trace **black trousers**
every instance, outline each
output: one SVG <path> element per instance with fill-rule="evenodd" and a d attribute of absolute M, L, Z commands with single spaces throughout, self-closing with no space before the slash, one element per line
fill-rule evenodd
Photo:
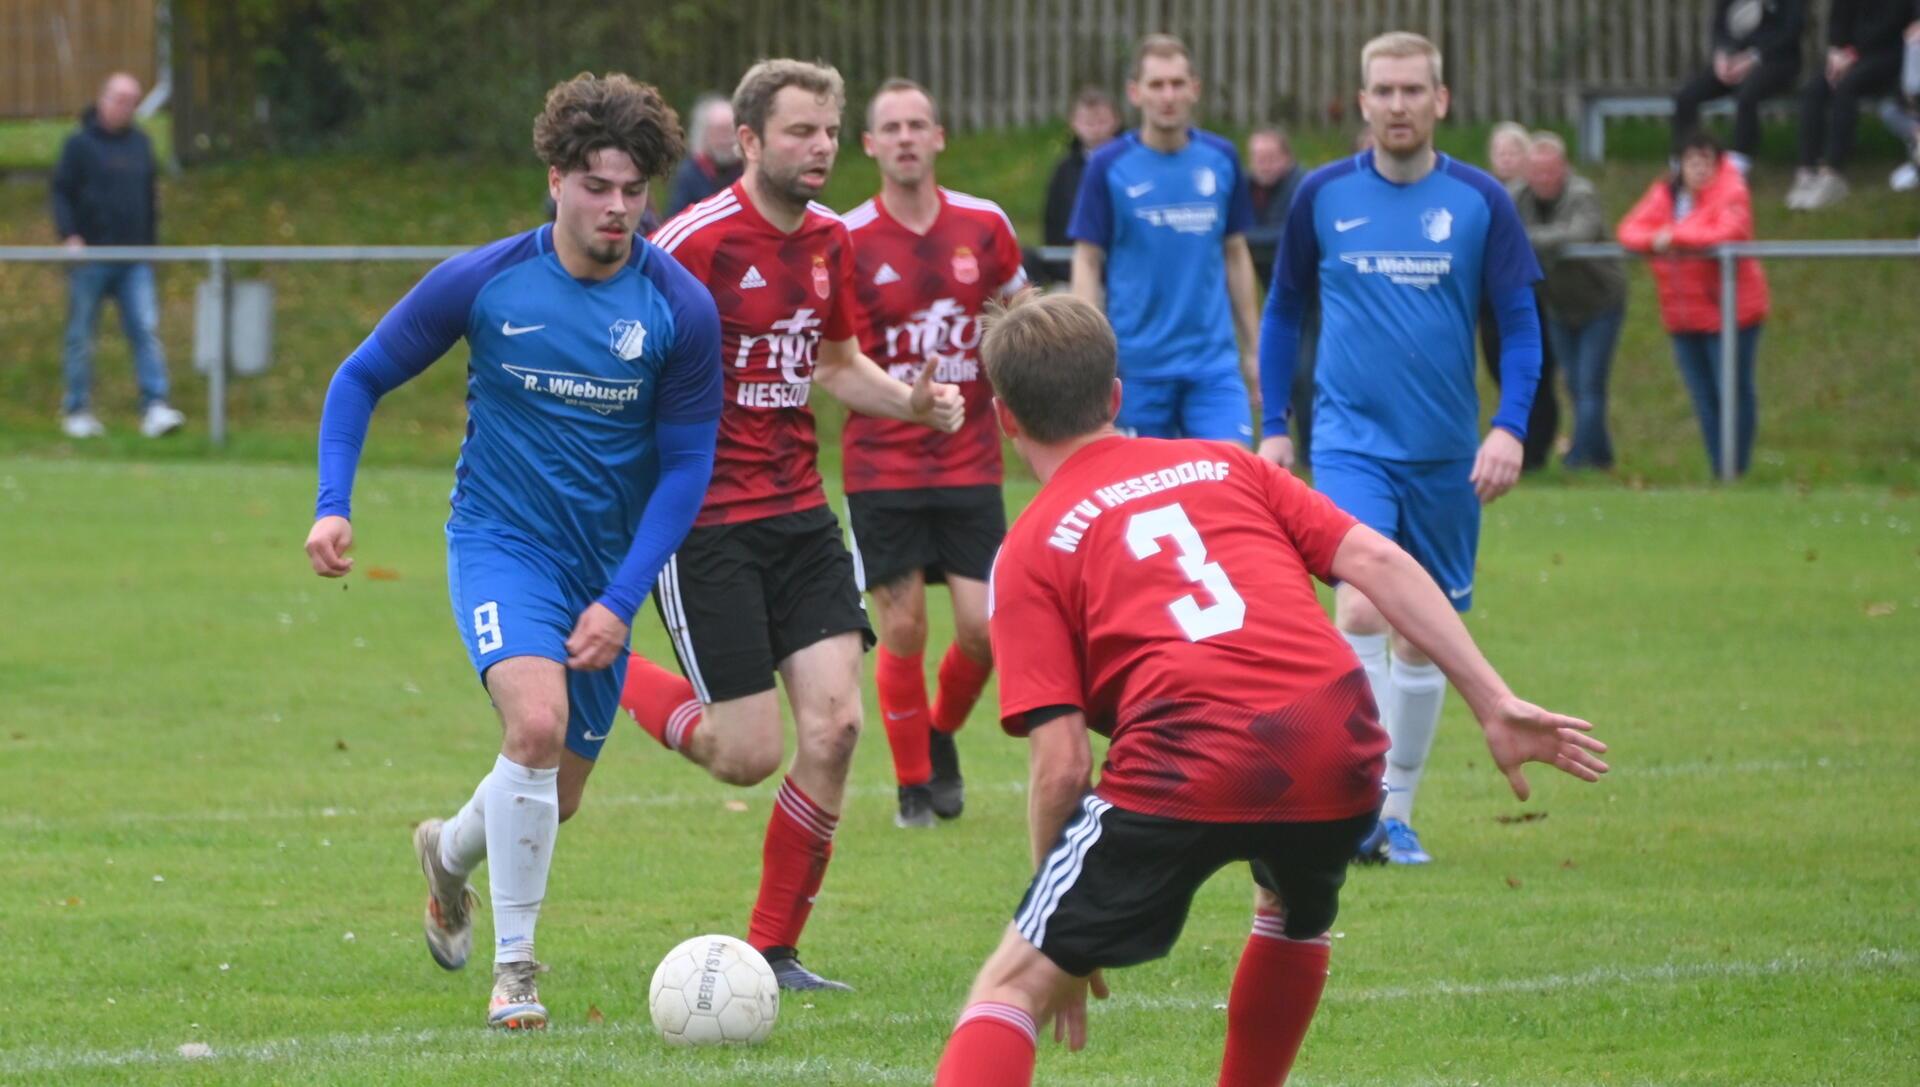
<path fill-rule="evenodd" d="M 1523 470 L 1531 471 L 1546 466 L 1557 437 L 1560 414 L 1556 396 L 1557 369 L 1550 339 L 1546 334 L 1544 312 L 1538 313 L 1541 329 L 1542 364 L 1539 383 L 1527 425 L 1528 433 L 1523 445 Z M 1479 323 L 1481 344 L 1487 370 L 1496 388 L 1501 387 L 1500 356 L 1500 338 L 1496 319 L 1490 302 L 1483 300 Z M 1536 291 L 1536 307 L 1541 306 Z"/>
<path fill-rule="evenodd" d="M 1861 99 L 1891 94 L 1897 86 L 1903 61 L 1902 50 L 1897 48 L 1861 55 L 1834 86 L 1828 83 L 1824 69 L 1807 82 L 1803 91 L 1800 127 L 1800 166 L 1824 165 L 1839 170 L 1852 155 Z"/>
<path fill-rule="evenodd" d="M 1734 133 L 1731 150 L 1751 158 L 1758 148 L 1761 134 L 1759 111 L 1763 101 L 1791 92 L 1800 70 L 1798 58 L 1779 61 L 1760 61 L 1740 84 L 1731 87 L 1719 80 L 1710 67 L 1697 74 L 1676 91 L 1672 121 L 1672 146 L 1677 155 L 1681 145 L 1699 126 L 1700 107 L 1706 103 L 1732 94 L 1736 105 Z"/>

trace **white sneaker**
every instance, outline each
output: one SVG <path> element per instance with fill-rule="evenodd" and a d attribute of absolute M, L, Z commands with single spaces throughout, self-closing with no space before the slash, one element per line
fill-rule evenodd
<path fill-rule="evenodd" d="M 1802 204 L 1802 210 L 1821 210 L 1835 206 L 1843 202 L 1849 194 L 1849 188 L 1846 182 L 1838 173 L 1828 170 L 1822 170 L 1809 188 Z"/>
<path fill-rule="evenodd" d="M 1902 165 L 1893 172 L 1889 179 L 1889 187 L 1896 192 L 1908 192 L 1920 187 L 1920 166 L 1911 161 Z"/>
<path fill-rule="evenodd" d="M 1804 167 L 1796 170 L 1793 182 L 1784 200 L 1786 207 L 1791 210 L 1804 210 L 1807 195 L 1818 177 L 1814 170 Z"/>
<path fill-rule="evenodd" d="M 104 426 L 91 412 L 85 410 L 65 415 L 62 420 L 61 429 L 68 438 L 79 440 L 101 437 L 106 433 Z"/>
<path fill-rule="evenodd" d="M 140 426 L 141 433 L 147 438 L 157 438 L 171 434 L 183 427 L 185 420 L 184 414 L 163 402 L 157 401 L 147 407 Z"/>

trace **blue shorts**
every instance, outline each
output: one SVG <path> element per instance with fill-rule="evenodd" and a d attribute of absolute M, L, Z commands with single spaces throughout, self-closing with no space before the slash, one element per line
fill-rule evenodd
<path fill-rule="evenodd" d="M 1249 446 L 1252 440 L 1251 408 L 1246 386 L 1237 370 L 1229 368 L 1210 375 L 1165 380 L 1123 379 L 1122 400 L 1115 426 L 1134 437 L 1219 439 Z"/>
<path fill-rule="evenodd" d="M 569 655 L 564 646 L 581 612 L 596 599 L 547 551 L 507 536 L 448 528 L 448 583 L 453 615 L 472 663 L 484 686 L 487 670 L 494 664 L 511 657 L 534 656 L 565 663 Z M 624 652 L 608 670 L 566 673 L 569 710 L 565 748 L 585 759 L 595 760 L 614 723 L 627 663 Z"/>
<path fill-rule="evenodd" d="M 1312 467 L 1315 488 L 1361 522 L 1402 546 L 1426 569 L 1461 613 L 1470 610 L 1482 506 L 1470 481 L 1473 459 L 1427 462 L 1405 462 L 1379 459 L 1346 451 L 1314 449 Z"/>

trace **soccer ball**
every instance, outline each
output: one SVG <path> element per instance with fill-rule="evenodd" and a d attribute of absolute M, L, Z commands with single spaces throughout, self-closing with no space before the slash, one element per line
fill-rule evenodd
<path fill-rule="evenodd" d="M 779 1012 L 779 992 L 775 975 L 761 954 L 741 940 L 726 935 L 706 935 L 684 941 L 667 954 L 652 975 L 649 999 L 652 1021 L 669 1044 L 693 1046 L 728 1044 L 758 1044 L 768 1039 Z"/>

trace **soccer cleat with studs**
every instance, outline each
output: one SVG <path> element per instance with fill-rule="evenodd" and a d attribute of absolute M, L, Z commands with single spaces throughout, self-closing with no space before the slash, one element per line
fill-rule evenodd
<path fill-rule="evenodd" d="M 488 1026 L 508 1030 L 545 1029 L 548 1023 L 548 1012 L 538 997 L 536 979 L 540 966 L 532 961 L 495 963 L 494 984 L 489 1007 Z"/>
<path fill-rule="evenodd" d="M 774 973 L 779 989 L 793 991 L 854 991 L 850 985 L 825 978 L 809 970 L 800 963 L 795 948 L 773 947 L 763 950 L 763 956 Z"/>
<path fill-rule="evenodd" d="M 472 944 L 472 912 L 478 904 L 478 897 L 465 879 L 446 870 L 440 862 L 440 841 L 444 824 L 442 820 L 433 819 L 421 823 L 414 829 L 413 844 L 429 889 L 423 922 L 426 943 L 435 962 L 444 969 L 451 971 L 463 968 L 470 956 Z"/>

